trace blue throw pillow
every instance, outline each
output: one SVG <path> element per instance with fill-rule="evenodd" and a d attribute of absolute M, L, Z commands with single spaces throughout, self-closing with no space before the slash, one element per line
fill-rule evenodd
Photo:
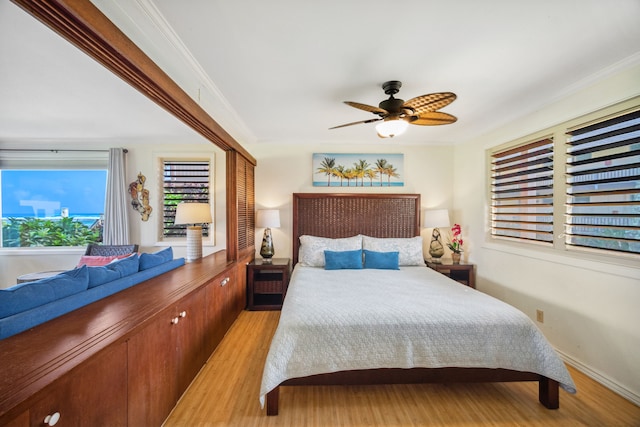
<path fill-rule="evenodd" d="M 106 266 L 100 266 L 98 267 L 87 267 L 89 272 L 89 281 L 88 288 L 92 288 L 121 278 L 120 271 L 113 269 L 111 269 Z"/>
<path fill-rule="evenodd" d="M 362 251 L 358 249 L 359 250 L 343 251 L 330 251 L 326 250 L 324 251 L 325 259 L 325 270 L 352 269 L 362 269 Z"/>
<path fill-rule="evenodd" d="M 125 277 L 137 273 L 139 268 L 139 257 L 137 253 L 134 254 L 126 258 L 120 259 L 104 266 L 112 270 L 118 271 L 121 277 Z"/>
<path fill-rule="evenodd" d="M 86 265 L 82 267 L 67 271 L 51 277 L 32 282 L 20 284 L 7 289 L 0 290 L 0 318 L 10 316 L 48 303 L 86 290 L 88 286 L 88 271 Z"/>
<path fill-rule="evenodd" d="M 166 248 L 151 254 L 147 253 L 143 253 L 140 255 L 139 266 L 139 270 L 142 271 L 173 260 L 173 256 L 172 247 L 168 247 Z"/>
<path fill-rule="evenodd" d="M 364 269 L 384 269 L 399 270 L 399 251 L 389 252 L 379 252 L 364 250 L 365 261 L 364 262 Z"/>

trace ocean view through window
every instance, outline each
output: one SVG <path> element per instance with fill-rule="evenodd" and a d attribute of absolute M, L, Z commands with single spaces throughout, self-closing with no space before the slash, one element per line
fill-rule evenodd
<path fill-rule="evenodd" d="M 102 242 L 102 223 L 106 193 L 107 169 L 90 169 L 86 170 L 76 169 L 7 169 L 0 171 L 0 191 L 2 226 L 2 247 L 63 246 L 84 246 L 89 243 Z"/>

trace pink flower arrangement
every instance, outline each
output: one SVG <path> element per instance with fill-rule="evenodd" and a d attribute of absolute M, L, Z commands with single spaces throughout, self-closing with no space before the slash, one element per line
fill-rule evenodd
<path fill-rule="evenodd" d="M 458 254 L 462 251 L 463 239 L 459 236 L 461 236 L 461 227 L 459 224 L 455 224 L 451 229 L 453 236 L 447 244 L 447 245 L 454 253 Z"/>

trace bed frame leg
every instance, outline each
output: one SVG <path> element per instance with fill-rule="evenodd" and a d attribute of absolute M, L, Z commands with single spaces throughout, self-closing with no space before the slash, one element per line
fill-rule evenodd
<path fill-rule="evenodd" d="M 278 415 L 279 397 L 279 386 L 267 393 L 266 400 L 267 416 L 274 416 Z"/>
<path fill-rule="evenodd" d="M 546 408 L 551 409 L 559 409 L 559 383 L 556 381 L 545 377 L 541 377 L 539 384 L 539 400 Z"/>

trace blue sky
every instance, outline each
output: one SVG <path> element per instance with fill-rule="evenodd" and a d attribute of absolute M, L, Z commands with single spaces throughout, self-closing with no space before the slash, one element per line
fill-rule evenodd
<path fill-rule="evenodd" d="M 70 216 L 93 214 L 98 215 L 103 213 L 106 190 L 107 170 L 1 170 L 0 174 L 2 205 L 2 216 L 6 218 L 10 216 L 35 216 L 37 210 L 37 217 L 50 216 L 59 216 L 61 208 L 68 208 Z"/>

